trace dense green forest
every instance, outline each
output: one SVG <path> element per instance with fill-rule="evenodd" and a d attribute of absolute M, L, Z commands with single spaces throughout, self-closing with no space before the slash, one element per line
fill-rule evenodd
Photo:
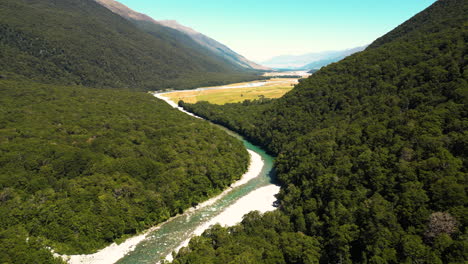
<path fill-rule="evenodd" d="M 240 225 L 227 228 L 216 226 L 190 242 L 189 246 L 179 252 L 173 263 L 429 263 L 466 263 L 468 259 L 467 207 L 468 169 L 468 70 L 467 66 L 468 2 L 464 0 L 439 0 L 427 9 L 378 40 L 364 51 L 322 69 L 299 84 L 281 99 L 253 101 L 219 106 L 201 102 L 193 105 L 180 102 L 186 109 L 239 132 L 277 156 L 276 171 L 283 187 L 280 194 L 280 210 L 263 215 L 253 212 L 246 216 Z"/>
<path fill-rule="evenodd" d="M 0 263 L 49 263 L 38 260 L 51 254 L 43 247 L 48 246 L 63 254 L 90 253 L 115 241 L 140 232 L 220 192 L 245 172 L 249 159 L 248 154 L 241 142 L 213 125 L 175 110 L 151 94 L 79 87 L 65 87 L 7 80 L 0 80 Z M 38 261 L 26 261 L 37 257 Z"/>
<path fill-rule="evenodd" d="M 91 0 L 1 0 L 0 5 L 0 263 L 61 263 L 59 259 L 54 259 L 50 249 L 62 254 L 89 253 L 142 231 L 220 192 L 243 174 L 248 164 L 248 154 L 241 143 L 213 126 L 180 113 L 149 94 L 129 91 L 140 90 L 177 89 L 258 79 L 257 73 L 243 69 L 211 53 L 180 32 L 154 24 L 149 30 L 124 19 Z"/>
<path fill-rule="evenodd" d="M 223 84 L 258 79 L 257 75 L 212 53 L 185 35 L 175 30 L 153 24 L 147 32 L 92 0 L 1 0 L 0 5 L 0 75 L 12 78 L 25 77 L 37 81 L 63 85 L 79 85 L 99 87 L 125 88 L 148 91 L 170 88 L 180 89 Z"/>

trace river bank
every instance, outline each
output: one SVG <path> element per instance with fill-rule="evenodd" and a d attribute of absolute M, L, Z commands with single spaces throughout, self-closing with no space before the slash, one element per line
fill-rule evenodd
<path fill-rule="evenodd" d="M 114 243 L 107 247 L 93 254 L 73 255 L 68 256 L 64 255 L 56 255 L 61 257 L 71 264 L 111 264 L 116 262 L 130 252 L 150 234 L 161 227 L 165 223 L 162 223 L 152 228 L 151 228 L 139 235 L 129 238 L 120 244 Z M 207 206 L 211 205 L 224 196 L 234 188 L 242 185 L 254 178 L 260 173 L 264 163 L 261 157 L 256 153 L 249 150 L 250 158 L 250 164 L 246 173 L 241 178 L 241 179 L 235 182 L 227 189 L 220 194 L 198 205 L 187 210 L 184 214 L 189 214 L 196 210 L 198 210 Z M 180 215 L 173 217 L 173 218 L 181 216 Z M 170 219 L 165 222 L 172 220 Z"/>
<path fill-rule="evenodd" d="M 211 226 L 218 223 L 224 226 L 231 226 L 240 222 L 245 214 L 254 210 L 262 212 L 274 210 L 275 194 L 279 193 L 279 187 L 271 183 L 270 173 L 273 166 L 273 158 L 249 143 L 244 141 L 251 158 L 248 170 L 244 175 L 221 194 L 206 201 L 150 229 L 139 235 L 129 238 L 119 245 L 115 243 L 93 254 L 83 255 L 61 256 L 71 264 L 105 264 L 118 263 L 122 264 L 129 263 L 155 263 L 163 259 L 171 260 L 173 251 L 177 251 L 182 247 L 187 246 L 192 237 L 201 234 Z M 154 94 L 154 96 L 164 101 L 173 107 L 190 115 L 199 118 L 177 106 L 177 104 L 160 94 Z"/>
<path fill-rule="evenodd" d="M 273 170 L 274 158 L 265 153 L 261 148 L 253 145 L 235 133 L 226 129 L 227 132 L 242 141 L 244 145 L 249 151 L 253 151 L 259 155 L 264 162 L 260 174 L 245 175 L 242 180 L 232 185 L 227 194 L 209 205 L 202 208 L 198 208 L 167 222 L 151 234 L 136 247 L 137 248 L 116 263 L 121 264 L 148 263 L 156 263 L 164 259 L 171 260 L 173 252 L 177 252 L 181 247 L 186 246 L 192 237 L 201 234 L 208 228 L 217 223 L 223 226 L 231 226 L 240 222 L 245 214 L 251 211 L 255 211 L 265 212 L 275 210 L 274 203 L 276 199 L 275 195 L 278 193 L 280 188 L 272 183 L 274 175 Z M 165 101 L 172 106 L 187 113 L 174 102 L 172 102 L 162 94 L 153 94 L 157 97 Z M 252 155 L 252 160 L 255 160 L 255 155 Z"/>
<path fill-rule="evenodd" d="M 277 200 L 273 194 L 279 193 L 281 187 L 274 185 L 271 185 L 262 187 L 252 192 L 241 198 L 235 203 L 227 208 L 216 217 L 200 226 L 194 231 L 192 236 L 179 245 L 174 251 L 177 252 L 183 247 L 187 247 L 192 237 L 201 235 L 206 230 L 210 227 L 216 224 L 220 224 L 222 226 L 233 226 L 241 222 L 244 215 L 252 211 L 258 211 L 262 213 L 275 210 L 274 203 Z M 166 260 L 171 261 L 173 260 L 172 254 L 166 255 Z M 270 204 L 270 206 L 263 206 L 266 204 Z"/>

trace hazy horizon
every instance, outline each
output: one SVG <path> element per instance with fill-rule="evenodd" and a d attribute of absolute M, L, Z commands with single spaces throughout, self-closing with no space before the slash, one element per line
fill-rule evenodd
<path fill-rule="evenodd" d="M 392 1 L 348 0 L 316 1 L 294 0 L 285 5 L 283 1 L 272 1 L 258 0 L 254 2 L 244 0 L 234 1 L 219 0 L 191 1 L 185 0 L 163 1 L 159 2 L 148 0 L 120 0 L 120 2 L 137 11 L 148 15 L 157 20 L 175 20 L 226 45 L 233 50 L 251 60 L 261 62 L 280 55 L 296 55 L 333 50 L 344 50 L 369 44 L 379 37 L 388 32 L 432 4 L 436 0 L 424 0 L 412 1 L 396 0 Z"/>

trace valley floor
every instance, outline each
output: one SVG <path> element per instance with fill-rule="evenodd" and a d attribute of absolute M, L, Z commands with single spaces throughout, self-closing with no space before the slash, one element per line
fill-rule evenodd
<path fill-rule="evenodd" d="M 245 100 L 253 100 L 265 98 L 279 98 L 291 90 L 298 82 L 298 78 L 274 78 L 269 80 L 262 80 L 251 82 L 239 83 L 223 86 L 209 87 L 192 90 L 176 91 L 164 94 L 165 96 L 175 103 L 181 100 L 187 103 L 195 103 L 201 101 L 207 101 L 214 104 L 221 104 L 241 102 Z"/>

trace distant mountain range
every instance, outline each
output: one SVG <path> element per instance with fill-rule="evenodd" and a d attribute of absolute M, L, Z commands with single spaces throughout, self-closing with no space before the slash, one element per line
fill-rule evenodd
<path fill-rule="evenodd" d="M 215 54 L 227 60 L 244 68 L 259 70 L 269 70 L 270 68 L 259 65 L 247 59 L 241 55 L 233 51 L 228 47 L 209 37 L 203 34 L 198 32 L 191 28 L 180 24 L 174 20 L 164 20 L 158 21 L 144 14 L 139 13 L 116 1 L 112 0 L 96 0 L 96 1 L 115 13 L 125 18 L 138 23 L 146 22 L 146 25 L 151 24 L 161 25 L 169 28 L 174 29 L 187 35 L 196 42 L 209 50 Z"/>
<path fill-rule="evenodd" d="M 260 63 L 269 67 L 279 69 L 304 70 L 318 69 L 331 63 L 336 62 L 354 53 L 362 51 L 368 46 L 363 46 L 345 50 L 333 51 L 327 51 L 314 53 L 310 53 L 301 55 L 284 55 L 275 57 Z"/>

